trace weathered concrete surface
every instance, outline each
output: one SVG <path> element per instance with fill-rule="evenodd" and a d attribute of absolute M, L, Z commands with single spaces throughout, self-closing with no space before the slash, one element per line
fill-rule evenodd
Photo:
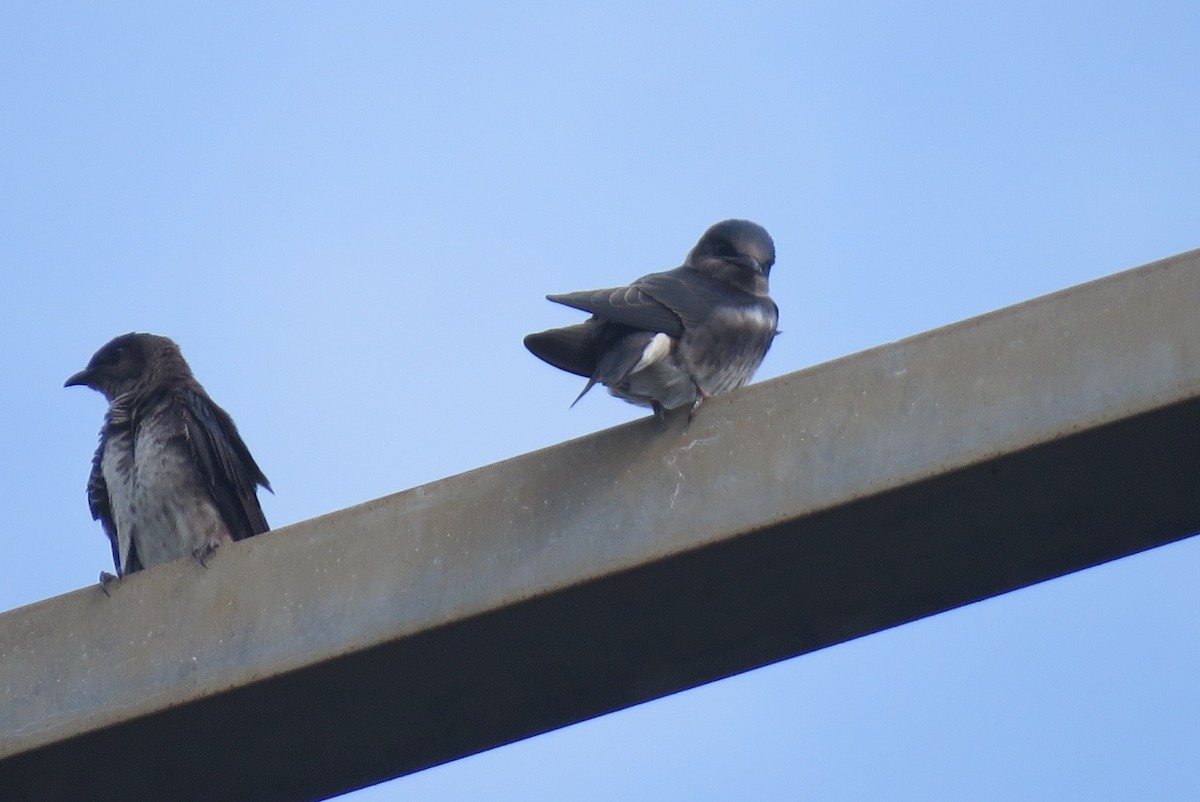
<path fill-rule="evenodd" d="M 0 615 L 0 799 L 308 800 L 332 795 L 1165 543 L 1200 530 L 1200 254 L 1199 250 L 711 400 L 690 426 L 647 419 L 270 533 L 222 550 L 207 571 L 189 560 L 133 575 L 106 596 L 92 587 Z"/>

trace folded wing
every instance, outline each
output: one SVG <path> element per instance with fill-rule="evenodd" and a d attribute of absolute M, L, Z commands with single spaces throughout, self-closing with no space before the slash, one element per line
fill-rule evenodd
<path fill-rule="evenodd" d="M 220 513 L 234 539 L 239 540 L 269 530 L 257 496 L 256 486 L 260 485 L 270 490 L 270 485 L 240 437 L 230 416 L 202 394 L 186 388 L 177 395 L 185 423 L 188 443 Z"/>

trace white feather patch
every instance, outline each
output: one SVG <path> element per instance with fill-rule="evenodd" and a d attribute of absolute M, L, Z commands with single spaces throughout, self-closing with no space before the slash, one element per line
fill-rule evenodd
<path fill-rule="evenodd" d="M 674 341 L 669 335 L 659 332 L 646 345 L 638 362 L 630 373 L 636 373 L 662 360 L 670 354 Z"/>
<path fill-rule="evenodd" d="M 721 311 L 721 315 L 732 322 L 743 324 L 750 324 L 760 327 L 774 327 L 775 322 L 767 311 L 760 306 L 750 306 L 725 309 Z"/>

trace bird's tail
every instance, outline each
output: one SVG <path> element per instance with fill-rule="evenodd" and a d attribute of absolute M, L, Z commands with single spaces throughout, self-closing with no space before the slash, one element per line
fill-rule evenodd
<path fill-rule="evenodd" d="M 587 394 L 590 389 L 598 382 L 595 376 L 589 378 L 583 389 L 569 407 L 573 408 L 583 396 Z"/>

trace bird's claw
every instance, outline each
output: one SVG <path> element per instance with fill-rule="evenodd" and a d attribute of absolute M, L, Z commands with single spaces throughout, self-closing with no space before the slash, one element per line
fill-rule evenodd
<path fill-rule="evenodd" d="M 698 410 L 703 402 L 710 397 L 708 393 L 703 390 L 699 385 L 696 385 L 696 398 L 689 411 L 688 418 L 689 425 L 692 422 Z"/>
<path fill-rule="evenodd" d="M 201 566 L 207 569 L 209 567 L 207 562 L 218 549 L 220 544 L 216 541 L 208 541 L 203 545 L 194 549 L 192 553 Z"/>
<path fill-rule="evenodd" d="M 106 571 L 101 571 L 99 575 L 99 586 L 102 591 L 107 597 L 112 597 L 108 586 L 117 580 L 118 576 Z"/>

